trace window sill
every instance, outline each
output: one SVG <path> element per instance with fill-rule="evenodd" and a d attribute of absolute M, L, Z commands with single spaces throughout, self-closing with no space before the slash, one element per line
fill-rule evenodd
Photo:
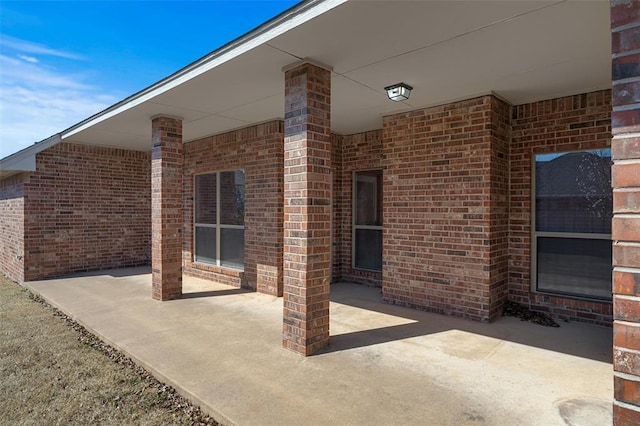
<path fill-rule="evenodd" d="M 191 266 L 195 269 L 224 275 L 238 278 L 242 278 L 244 274 L 244 269 L 238 269 L 226 266 L 220 266 L 199 262 L 195 261 L 191 262 Z"/>
<path fill-rule="evenodd" d="M 352 266 L 352 270 L 355 271 L 360 272 L 364 272 L 374 274 L 382 274 L 382 269 L 378 270 L 368 269 L 360 267 Z"/>
<path fill-rule="evenodd" d="M 610 299 L 591 297 L 583 295 L 579 295 L 567 293 L 559 293 L 544 290 L 532 289 L 531 292 L 532 294 L 539 295 L 545 297 L 549 297 L 569 299 L 577 300 L 586 302 L 590 302 L 608 304 L 612 304 L 614 300 Z"/>

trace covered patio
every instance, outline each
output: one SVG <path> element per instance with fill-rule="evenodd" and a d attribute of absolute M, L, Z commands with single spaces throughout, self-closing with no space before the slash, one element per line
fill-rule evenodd
<path fill-rule="evenodd" d="M 352 419 L 354 423 L 402 423 L 414 415 L 443 425 L 470 422 L 563 424 L 562 412 L 591 418 L 614 397 L 614 424 L 635 424 L 640 417 L 640 41 L 639 1 L 560 2 L 368 2 L 337 0 L 308 0 L 151 86 L 64 131 L 0 161 L 0 217 L 3 272 L 34 289 L 212 411 L 225 406 L 221 416 L 242 423 L 295 422 Z M 571 321 L 557 330 L 545 329 L 499 315 L 507 300 Z M 150 270 L 64 279 L 50 279 L 67 273 L 151 264 Z M 567 186 L 544 189 L 540 183 L 556 181 L 568 163 L 580 194 L 567 194 Z M 385 89 L 397 82 L 414 87 L 410 98 L 392 103 Z M 365 295 L 370 290 L 342 285 L 343 280 L 381 287 L 384 306 Z M 577 179 L 584 160 L 599 166 Z M 614 326 L 606 329 L 577 325 L 577 321 Z M 312 358 L 295 357 L 273 343 L 280 341 L 285 348 Z M 496 323 L 489 327 L 453 317 Z M 563 221 L 588 211 L 584 221 Z M 587 343 L 590 332 L 598 334 L 593 347 Z M 596 286 L 585 285 L 585 275 L 598 281 Z M 399 305 L 440 314 L 404 310 Z"/>
<path fill-rule="evenodd" d="M 191 277 L 184 276 L 183 298 L 160 304 L 148 297 L 151 287 L 150 269 L 145 267 L 77 274 L 63 278 L 26 283 L 27 287 L 182 393 L 224 424 L 415 424 L 462 425 L 466 424 L 603 425 L 612 424 L 611 329 L 574 323 L 562 323 L 560 328 L 548 328 L 506 316 L 489 325 L 380 303 L 380 290 L 344 283 L 332 286 L 330 307 L 332 336 L 329 346 L 315 357 L 303 358 L 281 347 L 282 299 Z"/>

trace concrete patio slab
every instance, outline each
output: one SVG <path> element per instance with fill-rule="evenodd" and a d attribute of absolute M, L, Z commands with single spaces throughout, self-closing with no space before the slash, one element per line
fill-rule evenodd
<path fill-rule="evenodd" d="M 184 280 L 184 298 L 163 303 L 151 299 L 151 276 L 148 268 L 131 268 L 70 276 L 65 278 L 25 283 L 28 288 L 126 354 L 225 424 L 254 425 L 396 424 L 401 425 L 611 425 L 612 393 L 612 329 L 565 322 L 558 328 L 548 328 L 507 317 L 489 325 L 382 304 L 379 290 L 348 284 L 338 284 L 331 286 L 331 345 L 324 353 L 305 358 L 281 348 L 283 300 L 186 276 Z"/>

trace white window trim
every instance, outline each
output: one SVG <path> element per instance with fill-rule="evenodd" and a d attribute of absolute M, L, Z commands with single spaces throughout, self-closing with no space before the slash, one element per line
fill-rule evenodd
<path fill-rule="evenodd" d="M 193 215 L 192 261 L 197 264 L 210 265 L 216 266 L 222 268 L 244 271 L 244 258 L 242 268 L 226 265 L 222 265 L 220 260 L 221 250 L 221 229 L 233 229 L 244 230 L 245 225 L 226 225 L 220 224 L 221 202 L 220 197 L 220 187 L 221 183 L 220 174 L 228 172 L 233 172 L 240 170 L 244 173 L 244 169 L 240 168 L 240 169 L 225 170 L 214 172 L 199 173 L 193 176 L 193 190 L 194 194 Z M 197 176 L 216 175 L 216 223 L 212 224 L 196 223 L 196 211 L 198 203 L 196 185 Z M 196 258 L 196 230 L 198 227 L 207 228 L 216 228 L 216 259 L 215 263 L 198 260 Z"/>
<path fill-rule="evenodd" d="M 575 239 L 602 240 L 611 240 L 611 234 L 589 233 L 573 233 L 536 231 L 536 156 L 548 154 L 563 154 L 577 152 L 584 152 L 611 149 L 609 146 L 600 148 L 583 149 L 555 152 L 554 151 L 548 152 L 532 153 L 531 162 L 531 206 L 530 213 L 531 217 L 530 250 L 530 290 L 532 293 L 546 295 L 553 297 L 559 297 L 596 302 L 611 302 L 611 299 L 598 298 L 568 293 L 556 292 L 552 292 L 538 289 L 537 276 L 537 239 L 545 237 Z"/>
<path fill-rule="evenodd" d="M 351 265 L 352 269 L 357 270 L 378 273 L 382 273 L 382 268 L 379 270 L 360 267 L 356 266 L 356 230 L 378 230 L 383 233 L 383 226 L 361 225 L 357 225 L 356 222 L 357 194 L 356 189 L 357 181 L 356 181 L 358 173 L 379 171 L 383 174 L 384 173 L 382 168 L 374 168 L 372 169 L 356 170 L 352 172 L 352 233 L 351 245 L 352 247 L 351 254 Z M 376 197 L 376 204 L 378 201 Z"/>

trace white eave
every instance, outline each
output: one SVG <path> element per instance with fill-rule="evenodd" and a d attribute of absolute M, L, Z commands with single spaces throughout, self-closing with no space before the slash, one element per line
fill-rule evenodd
<path fill-rule="evenodd" d="M 40 142 L 19 151 L 0 160 L 0 180 L 15 174 L 27 171 L 36 171 L 36 154 L 55 145 L 61 141 L 61 134 L 56 134 Z"/>

